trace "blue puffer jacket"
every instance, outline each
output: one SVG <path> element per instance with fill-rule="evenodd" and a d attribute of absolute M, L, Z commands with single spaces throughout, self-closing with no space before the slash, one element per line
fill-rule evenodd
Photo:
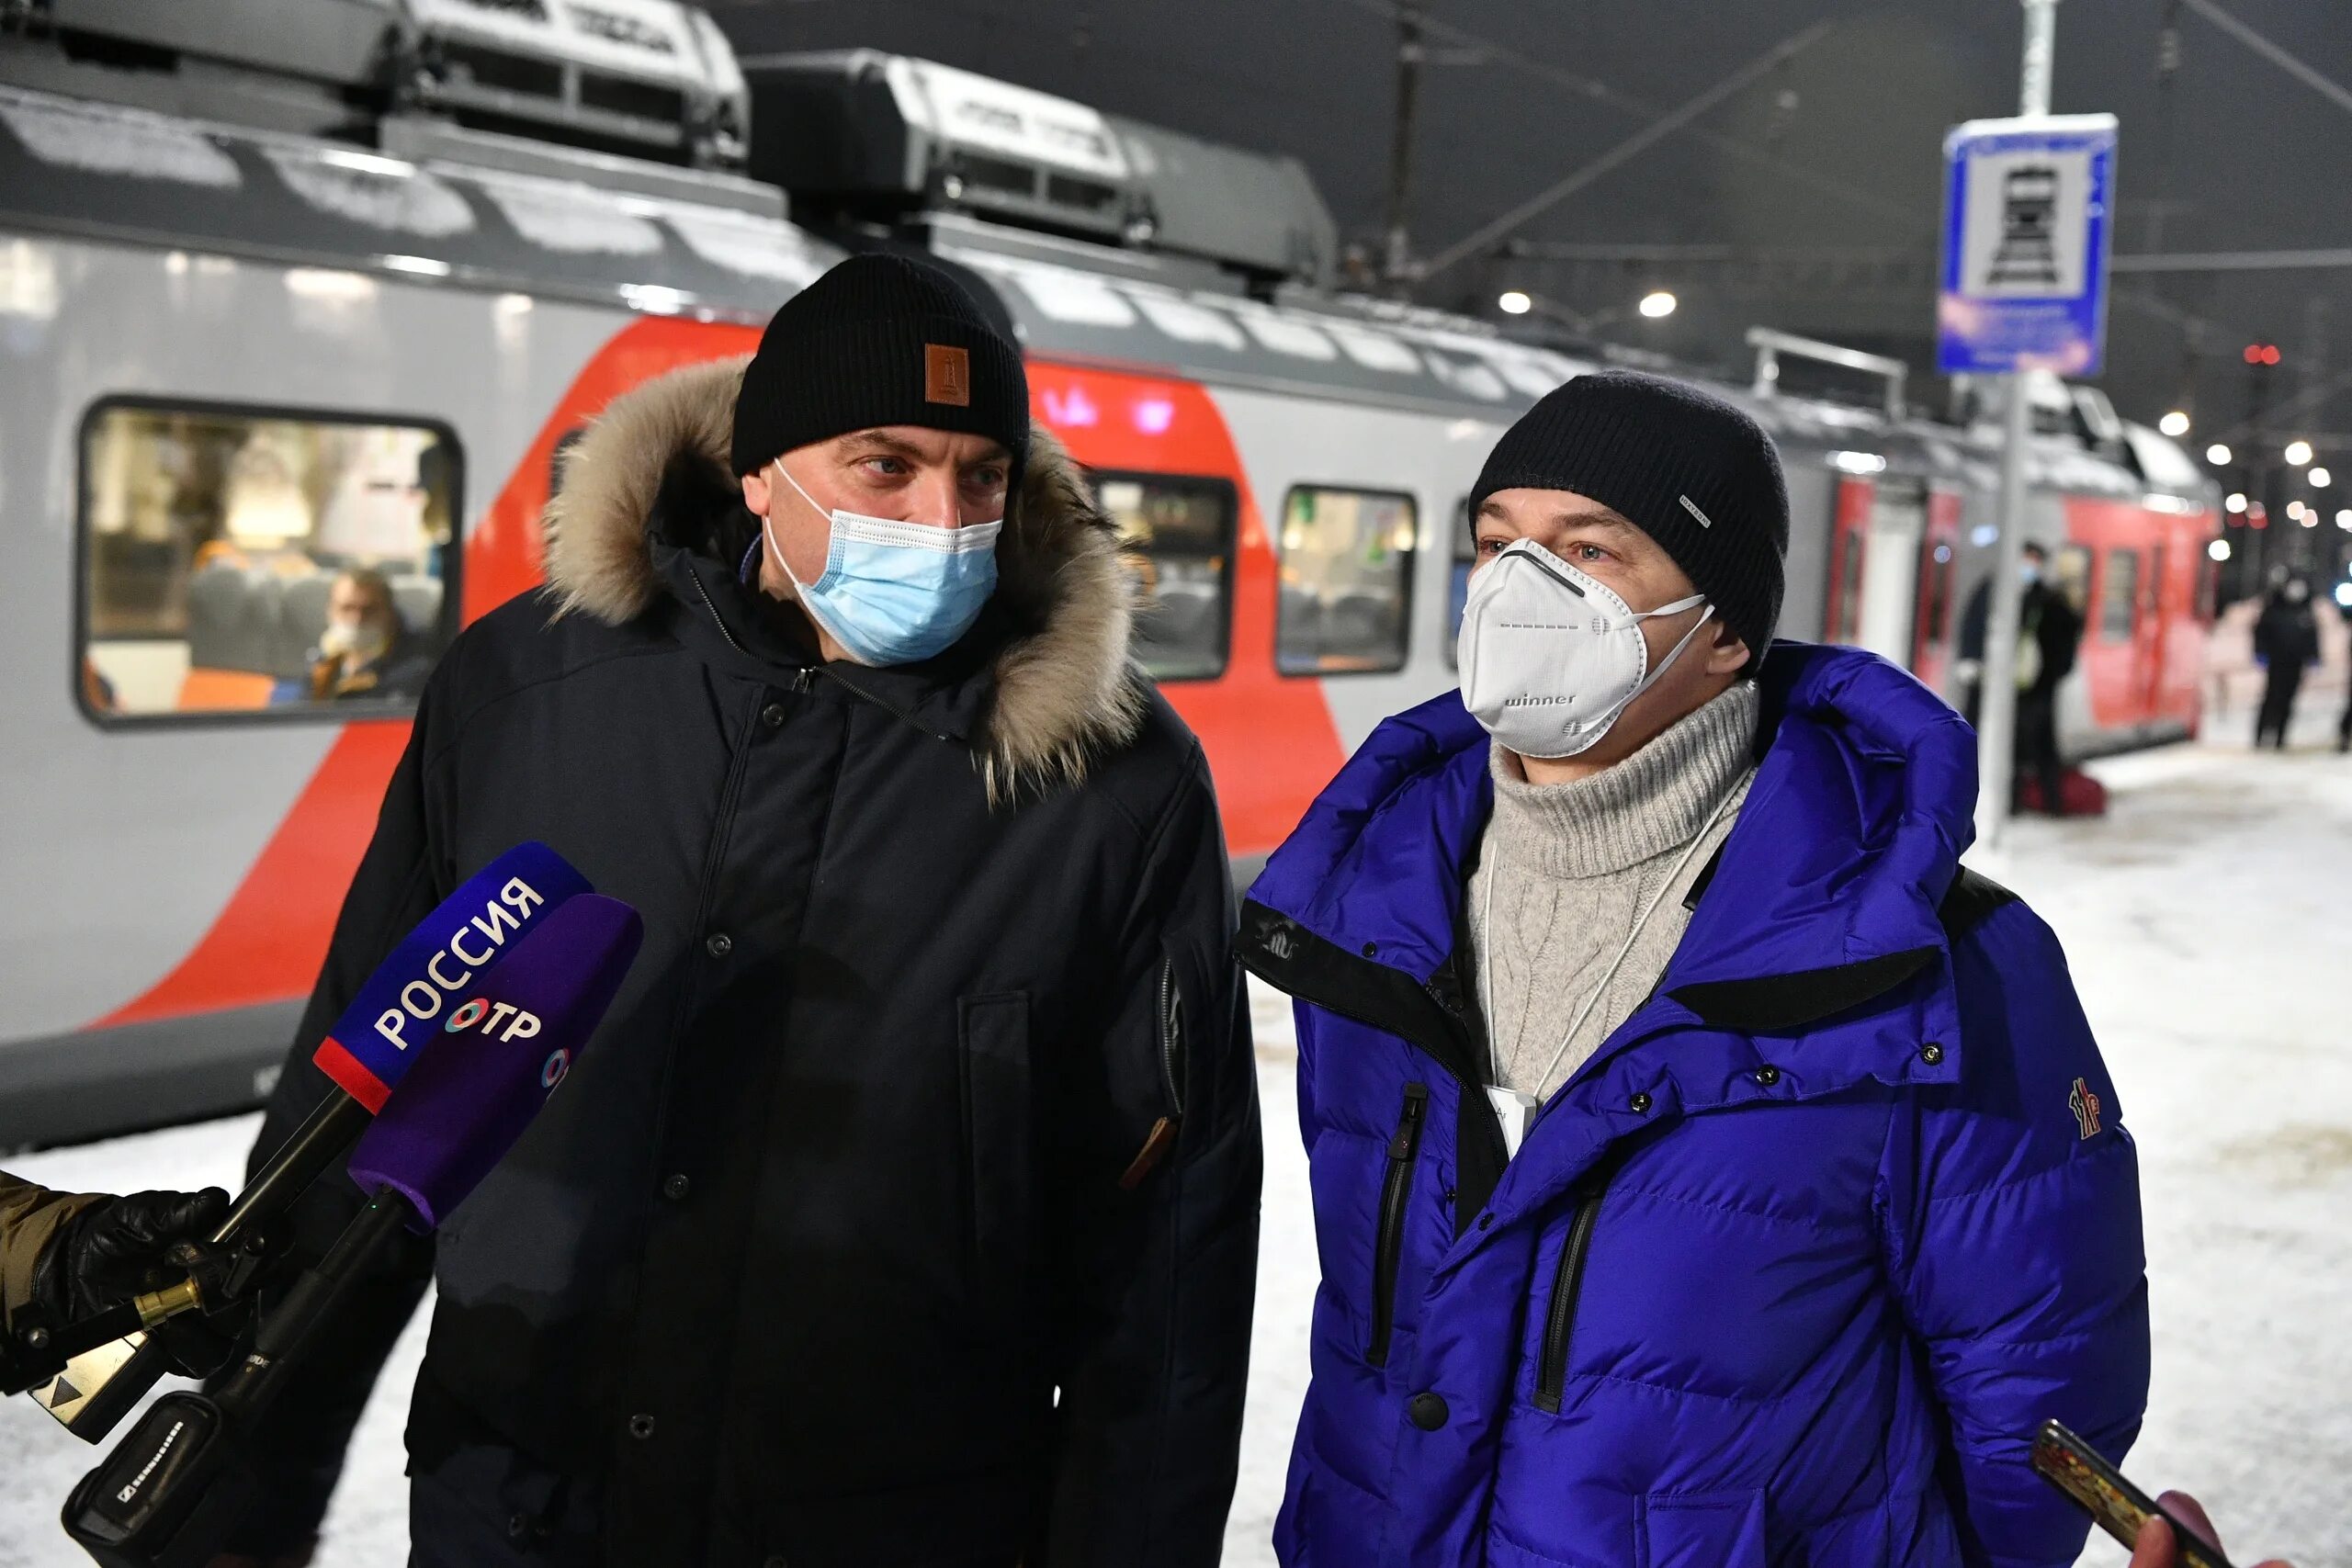
<path fill-rule="evenodd" d="M 1487 737 L 1451 694 L 1385 723 L 1345 768 L 1254 886 L 1243 919 L 1245 961 L 1298 998 L 1300 1118 L 1310 1157 L 1322 1280 L 1314 1313 L 1313 1371 L 1275 1544 L 1290 1568 L 1737 1568 L 2071 1563 L 2087 1521 L 2025 1463 L 2033 1429 L 2054 1416 L 2116 1458 L 2136 1435 L 2148 1383 L 2149 1345 L 2134 1149 L 2052 934 L 2021 902 L 1955 863 L 1972 836 L 1973 733 L 1908 674 L 1866 653 L 1781 643 L 1766 664 L 1761 770 L 1657 990 L 1555 1097 L 1509 1165 L 1481 1084 L 1484 1043 L 1460 946 L 1462 891 L 1490 807 Z"/>

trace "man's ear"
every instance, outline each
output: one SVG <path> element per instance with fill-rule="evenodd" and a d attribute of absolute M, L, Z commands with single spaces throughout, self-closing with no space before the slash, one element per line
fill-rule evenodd
<path fill-rule="evenodd" d="M 1706 669 L 1710 675 L 1736 674 L 1748 664 L 1750 652 L 1745 641 L 1732 631 L 1727 623 L 1718 621 L 1714 623 L 1713 637 L 1709 647 Z"/>
<path fill-rule="evenodd" d="M 763 468 L 753 473 L 741 476 L 740 480 L 745 507 L 755 515 L 764 519 L 768 516 L 771 501 L 771 486 Z"/>

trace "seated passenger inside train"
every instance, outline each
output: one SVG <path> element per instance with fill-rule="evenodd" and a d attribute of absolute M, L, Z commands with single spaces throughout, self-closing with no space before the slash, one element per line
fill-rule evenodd
<path fill-rule="evenodd" d="M 432 653 L 409 628 L 398 610 L 389 579 L 373 568 L 351 568 L 340 572 L 331 587 L 326 621 L 305 679 L 283 683 L 276 699 L 281 701 L 413 700 L 420 694 L 432 668 Z"/>

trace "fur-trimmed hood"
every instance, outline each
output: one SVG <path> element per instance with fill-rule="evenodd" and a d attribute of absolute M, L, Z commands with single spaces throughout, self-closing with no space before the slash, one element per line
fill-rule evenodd
<path fill-rule="evenodd" d="M 1046 429 L 1034 425 L 1026 462 L 999 540 L 997 603 L 1021 629 L 996 655 L 986 734 L 977 751 L 992 799 L 1083 778 L 1092 758 L 1134 738 L 1145 709 L 1143 680 L 1128 660 L 1133 614 L 1131 578 L 1118 558 L 1115 537 L 1076 464 Z M 563 614 L 582 613 L 616 625 L 642 615 L 665 590 L 649 531 L 658 501 L 684 466 L 696 491 L 733 491 L 728 459 L 735 400 L 746 356 L 682 367 L 616 398 L 563 459 L 563 488 L 545 512 L 546 570 Z"/>

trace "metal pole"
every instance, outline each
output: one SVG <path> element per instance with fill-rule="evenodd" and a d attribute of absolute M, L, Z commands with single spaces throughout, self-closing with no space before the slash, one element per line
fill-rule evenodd
<path fill-rule="evenodd" d="M 1986 846 L 1997 846 L 2008 818 L 2013 784 L 2017 712 L 2016 658 L 2020 621 L 2022 589 L 2020 575 L 2029 500 L 2026 468 L 2031 434 L 2032 370 L 2010 375 L 2001 479 L 2001 522 L 1990 592 L 1980 701 L 1978 838 Z M 2022 0 L 2025 26 L 2019 112 L 2028 118 L 2050 113 L 2056 0 Z"/>
<path fill-rule="evenodd" d="M 1420 8 L 1409 0 L 1398 8 L 1397 70 L 1386 220 L 1384 276 L 1393 285 L 1410 281 L 1411 258 L 1408 220 L 1419 68 L 1424 55 Z"/>

